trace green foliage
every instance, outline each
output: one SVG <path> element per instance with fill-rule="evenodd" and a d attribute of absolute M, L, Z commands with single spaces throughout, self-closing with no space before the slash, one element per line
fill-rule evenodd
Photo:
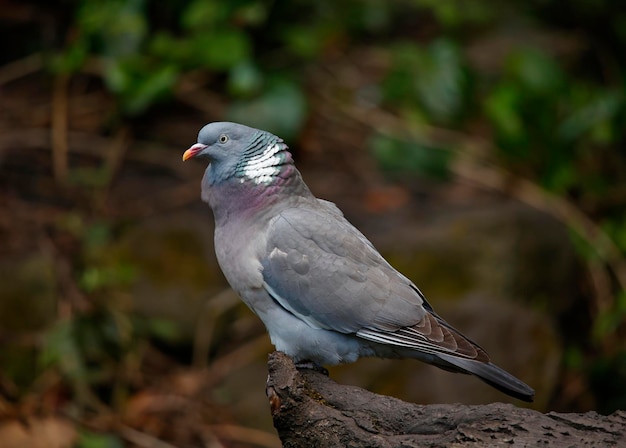
<path fill-rule="evenodd" d="M 130 318 L 109 295 L 113 291 L 118 291 L 134 277 L 132 267 L 108 263 L 105 249 L 111 238 L 110 227 L 103 222 L 87 225 L 78 215 L 69 215 L 66 220 L 60 222 L 60 226 L 75 233 L 82 240 L 84 269 L 78 280 L 81 287 L 95 299 L 99 294 L 107 300 L 91 312 L 75 314 L 72 319 L 59 321 L 48 331 L 40 358 L 43 367 L 54 366 L 64 376 L 75 389 L 78 401 L 88 402 L 90 394 L 89 389 L 91 385 L 111 382 L 115 377 L 115 371 L 123 365 L 123 360 L 132 354 L 135 349 L 134 329 Z"/>
<path fill-rule="evenodd" d="M 53 62 L 52 67 L 58 71 L 70 72 L 78 70 L 91 54 L 102 59 L 103 76 L 108 88 L 118 96 L 121 114 L 132 115 L 141 114 L 154 104 L 170 97 L 182 70 L 202 67 L 224 73 L 237 68 L 235 89 L 251 89 L 251 81 L 242 80 L 242 67 L 251 67 L 252 38 L 243 27 L 259 24 L 264 20 L 267 10 L 262 2 L 242 2 L 237 5 L 231 3 L 212 1 L 197 1 L 188 3 L 182 7 L 180 21 L 184 31 L 183 36 L 176 36 L 169 30 L 151 32 L 146 20 L 148 7 L 153 5 L 147 0 L 119 0 L 102 3 L 98 0 L 80 0 L 76 13 L 77 38 L 67 46 Z"/>
<path fill-rule="evenodd" d="M 250 61 L 246 60 L 232 67 L 232 69 L 229 74 L 228 85 L 229 92 L 236 98 L 248 98 L 260 93 L 263 86 L 264 77 L 259 67 Z"/>
<path fill-rule="evenodd" d="M 79 214 L 69 213 L 58 221 L 57 230 L 73 237 L 80 246 L 77 265 L 81 267 L 75 274 L 77 284 L 90 300 L 91 306 L 88 310 L 73 313 L 70 318 L 57 320 L 55 324 L 46 330 L 43 346 L 38 356 L 38 362 L 40 370 L 55 369 L 72 389 L 75 401 L 79 406 L 92 407 L 100 401 L 114 407 L 127 395 L 131 387 L 136 359 L 142 357 L 142 349 L 147 339 L 153 339 L 174 342 L 180 339 L 182 332 L 180 327 L 172 322 L 135 316 L 128 312 L 128 305 L 124 299 L 125 294 L 135 277 L 135 267 L 127 262 L 120 262 L 112 251 L 111 246 L 115 238 L 115 232 L 111 225 L 104 221 L 88 221 Z M 114 446 L 115 438 L 87 433 L 81 435 L 79 446 Z M 104 387 L 108 393 L 102 396 L 95 393 Z"/>
<path fill-rule="evenodd" d="M 327 43 L 332 40 L 335 28 L 323 23 L 312 25 L 287 25 L 282 34 L 285 42 L 290 52 L 296 56 L 306 60 L 310 60 L 320 55 Z"/>
<path fill-rule="evenodd" d="M 249 57 L 250 51 L 250 43 L 247 36 L 243 32 L 233 29 L 226 29 L 211 34 L 207 33 L 200 34 L 193 39 L 192 44 L 193 53 L 200 57 L 200 62 L 203 66 L 217 70 L 227 70 L 244 61 Z"/>
<path fill-rule="evenodd" d="M 560 142 L 554 139 L 553 131 L 559 119 L 559 107 L 566 89 L 564 82 L 564 75 L 554 61 L 549 58 L 539 50 L 523 48 L 511 54 L 507 59 L 502 77 L 485 99 L 485 109 L 487 117 L 493 124 L 499 149 L 504 158 L 517 164 L 526 160 L 539 165 L 535 168 L 542 169 L 554 159 L 560 158 L 565 152 Z"/>
<path fill-rule="evenodd" d="M 97 362 L 102 360 L 102 356 L 109 356 L 106 350 L 112 346 L 120 346 L 119 339 L 115 337 L 116 332 L 111 331 L 112 322 L 106 319 L 100 322 L 87 316 L 81 316 L 76 319 L 67 321 L 59 321 L 47 334 L 45 345 L 40 356 L 40 361 L 43 366 L 56 366 L 64 377 L 68 378 L 72 384 L 84 387 L 91 377 L 88 367 L 88 361 Z M 93 372 L 100 371 L 99 365 Z M 90 359 L 92 355 L 96 356 Z"/>
<path fill-rule="evenodd" d="M 479 24 L 487 22 L 497 16 L 497 9 L 499 5 L 478 0 L 413 0 L 414 3 L 432 12 L 438 23 L 447 28 L 451 28 L 471 24 Z"/>
<path fill-rule="evenodd" d="M 66 74 L 76 72 L 82 67 L 88 58 L 90 49 L 86 40 L 84 39 L 78 39 L 71 45 L 66 48 L 61 52 L 51 57 L 49 62 L 50 68 L 53 72 Z"/>
<path fill-rule="evenodd" d="M 59 321 L 47 333 L 44 346 L 39 356 L 39 363 L 42 368 L 54 367 L 73 387 L 78 400 L 86 404 L 90 401 L 90 388 L 105 385 L 126 389 L 130 387 L 129 381 L 133 374 L 124 371 L 134 358 L 141 356 L 140 341 L 150 338 L 171 342 L 180 341 L 181 329 L 177 324 L 161 319 L 152 319 L 135 317 L 111 306 L 99 308 L 93 312 L 76 315 L 72 319 Z"/>
<path fill-rule="evenodd" d="M 227 113 L 227 117 L 229 121 L 246 123 L 250 126 L 269 130 L 287 139 L 291 139 L 295 137 L 300 129 L 306 116 L 306 100 L 300 88 L 293 82 L 283 79 L 274 79 L 268 86 L 263 93 L 256 97 L 246 100 L 233 101 Z"/>
<path fill-rule="evenodd" d="M 172 343 L 181 341 L 182 337 L 182 330 L 179 325 L 171 320 L 160 318 L 146 318 L 136 317 L 133 320 L 133 326 L 135 329 L 137 334 L 143 337 L 151 337 L 161 341 Z"/>
<path fill-rule="evenodd" d="M 575 143 L 576 140 L 587 137 L 591 142 L 600 144 L 610 143 L 620 136 L 614 133 L 615 129 L 612 123 L 624 109 L 625 101 L 623 90 L 614 88 L 602 89 L 586 85 L 578 85 L 573 88 L 571 94 L 571 106 L 565 118 L 558 128 L 558 136 L 565 141 Z"/>
<path fill-rule="evenodd" d="M 68 231 L 82 242 L 84 267 L 79 276 L 79 284 L 88 295 L 100 292 L 105 293 L 111 289 L 120 289 L 130 284 L 135 279 L 135 270 L 133 266 L 111 257 L 109 247 L 112 240 L 112 230 L 109 224 L 101 221 L 87 224 L 81 216 L 76 214 L 68 214 L 58 222 L 59 228 Z"/>
<path fill-rule="evenodd" d="M 423 48 L 411 43 L 404 42 L 397 45 L 392 49 L 393 61 L 393 67 L 385 81 L 384 86 L 385 98 L 390 104 L 413 109 L 417 108 L 429 121 L 442 122 L 450 122 L 462 112 L 465 98 L 466 78 L 462 59 L 457 47 L 451 40 L 440 39 Z"/>
<path fill-rule="evenodd" d="M 82 34 L 100 54 L 107 58 L 116 59 L 124 57 L 131 57 L 140 51 L 147 34 L 148 28 L 145 15 L 145 0 L 111 0 L 104 2 L 100 2 L 92 0 L 84 0 L 79 7 L 76 19 Z"/>
<path fill-rule="evenodd" d="M 78 448 L 122 448 L 125 446 L 122 440 L 118 437 L 112 434 L 100 434 L 89 431 L 85 429 L 81 429 L 78 435 L 78 439 L 73 447 Z"/>
<path fill-rule="evenodd" d="M 447 150 L 416 142 L 403 141 L 387 136 L 381 134 L 377 134 L 369 141 L 369 145 L 374 155 L 379 161 L 384 169 L 391 171 L 408 173 L 416 172 L 425 176 L 440 180 L 448 178 L 449 174 L 449 163 L 451 159 L 451 153 Z"/>
<path fill-rule="evenodd" d="M 136 115 L 144 111 L 155 102 L 170 95 L 178 75 L 177 69 L 171 65 L 155 66 L 150 60 L 143 58 L 134 58 L 127 60 L 115 60 L 105 63 L 105 80 L 110 90 L 121 98 L 123 110 L 130 115 Z"/>

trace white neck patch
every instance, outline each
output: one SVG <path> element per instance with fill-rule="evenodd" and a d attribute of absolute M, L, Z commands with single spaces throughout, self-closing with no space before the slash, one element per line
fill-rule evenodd
<path fill-rule="evenodd" d="M 267 146 L 263 153 L 250 159 L 243 168 L 243 175 L 257 184 L 266 183 L 270 183 L 273 179 L 280 171 L 281 157 L 277 155 L 281 150 L 281 148 L 278 143 L 274 143 Z"/>

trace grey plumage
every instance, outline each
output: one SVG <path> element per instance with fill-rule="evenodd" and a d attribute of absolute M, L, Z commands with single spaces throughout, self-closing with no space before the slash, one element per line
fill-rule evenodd
<path fill-rule="evenodd" d="M 530 387 L 492 363 L 486 352 L 439 317 L 416 286 L 387 262 L 361 232 L 349 223 L 335 204 L 314 197 L 295 168 L 287 147 L 281 139 L 267 132 L 232 123 L 209 123 L 199 133 L 198 142 L 184 153 L 183 161 L 196 156 L 208 158 L 210 162 L 202 181 L 202 197 L 213 209 L 216 224 L 215 243 L 217 259 L 229 283 L 242 299 L 263 321 L 276 348 L 293 357 L 296 362 L 311 361 L 323 365 L 352 362 L 362 356 L 416 358 L 450 371 L 473 374 L 504 393 L 531 402 L 535 393 Z"/>

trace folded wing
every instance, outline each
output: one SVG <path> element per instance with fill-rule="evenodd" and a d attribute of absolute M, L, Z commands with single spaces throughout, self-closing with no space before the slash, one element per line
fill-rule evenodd
<path fill-rule="evenodd" d="M 284 211 L 272 221 L 267 238 L 267 257 L 262 261 L 265 287 L 273 298 L 283 307 L 314 327 L 355 334 L 360 337 L 374 342 L 436 354 L 440 353 L 488 362 L 488 356 L 479 346 L 466 338 L 436 315 L 419 290 L 412 282 L 389 265 L 368 240 L 334 208 L 329 211 L 327 203 L 322 203 L 320 209 L 300 207 Z"/>

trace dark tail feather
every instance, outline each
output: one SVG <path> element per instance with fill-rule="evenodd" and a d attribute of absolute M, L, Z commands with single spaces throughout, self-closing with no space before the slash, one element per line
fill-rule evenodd
<path fill-rule="evenodd" d="M 532 402 L 534 398 L 535 392 L 533 389 L 523 382 L 494 364 L 472 360 L 439 353 L 436 355 L 442 360 L 458 368 L 462 371 L 476 376 L 486 383 L 504 393 L 527 402 Z"/>

